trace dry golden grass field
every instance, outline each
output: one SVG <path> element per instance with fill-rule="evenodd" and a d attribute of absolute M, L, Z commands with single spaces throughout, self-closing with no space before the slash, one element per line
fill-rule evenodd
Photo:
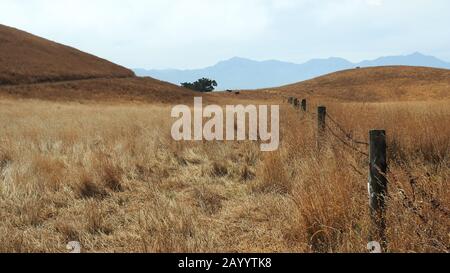
<path fill-rule="evenodd" d="M 170 104 L 132 103 L 62 102 L 4 97 L 0 101 L 0 231 L 0 252 L 66 252 L 67 241 L 80 241 L 84 252 L 367 252 L 368 232 L 370 225 L 367 190 L 367 158 L 343 145 L 330 134 L 322 153 L 316 150 L 316 121 L 313 114 L 305 115 L 282 103 L 281 115 L 281 146 L 277 152 L 261 153 L 257 142 L 174 142 L 170 135 Z M 450 201 L 449 182 L 450 114 L 449 101 L 361 103 L 322 101 L 334 117 L 357 138 L 367 141 L 369 128 L 383 128 L 387 130 L 390 162 L 387 237 L 390 252 L 450 252 Z M 312 109 L 320 101 L 313 101 Z"/>
<path fill-rule="evenodd" d="M 389 160 L 387 212 L 387 240 L 389 252 L 450 252 L 450 70 L 413 67 L 388 67 L 348 70 L 297 84 L 267 90 L 243 91 L 238 94 L 220 92 L 204 95 L 204 104 L 281 104 L 281 144 L 276 152 L 262 153 L 258 142 L 175 142 L 171 136 L 171 107 L 180 103 L 192 105 L 195 92 L 149 78 L 138 78 L 129 70 L 71 48 L 7 27 L 0 25 L 0 252 L 67 252 L 66 246 L 69 241 L 80 241 L 83 252 L 366 252 L 371 225 L 368 201 L 368 159 L 328 133 L 320 151 L 316 146 L 317 123 L 314 111 L 319 104 L 326 105 L 331 116 L 356 138 L 367 142 L 369 129 L 387 130 Z M 304 114 L 286 103 L 289 96 L 309 99 L 310 112 Z"/>

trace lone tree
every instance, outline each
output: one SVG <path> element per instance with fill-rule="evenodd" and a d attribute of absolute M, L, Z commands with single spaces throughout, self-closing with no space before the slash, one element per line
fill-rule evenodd
<path fill-rule="evenodd" d="M 211 80 L 207 78 L 202 78 L 192 83 L 187 82 L 183 83 L 181 83 L 181 86 L 197 91 L 202 92 L 210 92 L 214 91 L 215 87 L 217 87 L 217 83 L 215 80 Z"/>

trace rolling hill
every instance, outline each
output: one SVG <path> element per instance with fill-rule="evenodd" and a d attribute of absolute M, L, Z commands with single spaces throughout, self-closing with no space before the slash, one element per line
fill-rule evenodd
<path fill-rule="evenodd" d="M 280 96 L 284 97 L 295 96 L 301 98 L 308 98 L 331 99 L 349 101 L 367 102 L 388 101 L 404 101 L 435 100 L 450 99 L 450 70 L 442 69 L 420 67 L 400 66 L 386 66 L 382 67 L 375 67 L 346 70 L 330 74 L 306 81 L 271 89 L 260 90 L 260 92 L 251 91 L 241 92 L 241 96 L 246 97 L 256 97 L 267 98 Z"/>
<path fill-rule="evenodd" d="M 16 29 L 0 25 L 0 95 L 11 97 L 28 98 L 52 100 L 139 101 L 169 103 L 192 102 L 192 97 L 200 94 L 172 84 L 146 77 L 142 78 L 136 77 L 132 71 L 92 55 L 80 51 L 27 33 Z M 259 99 L 268 100 L 278 99 L 289 96 L 323 98 L 351 101 L 426 100 L 450 99 L 450 70 L 408 66 L 383 66 L 344 70 L 302 82 L 270 89 L 243 92 L 239 95 L 218 93 L 205 95 L 205 98 L 218 102 L 241 100 L 255 101 Z M 234 68 L 235 62 L 240 63 L 241 70 L 237 70 L 237 74 L 250 69 L 256 75 L 264 72 L 251 61 L 243 59 L 234 59 L 233 62 L 222 62 L 215 68 L 224 72 Z M 332 70 L 346 64 L 345 60 L 336 59 L 310 61 L 308 65 L 309 69 L 303 68 L 309 73 L 315 74 L 318 68 L 331 61 L 335 63 L 335 66 L 328 66 Z M 275 61 L 267 61 L 264 66 L 275 68 L 274 77 L 281 75 L 286 64 Z M 416 59 L 413 63 L 431 61 L 428 57 L 418 54 L 414 54 L 402 61 Z M 396 58 L 392 57 L 387 59 L 377 59 L 372 64 L 382 64 L 394 62 Z M 267 77 L 259 77 L 260 84 L 266 84 Z M 370 67 L 370 62 L 364 64 Z M 296 67 L 295 63 L 289 66 Z M 230 77 L 237 76 L 231 73 Z"/>
<path fill-rule="evenodd" d="M 82 101 L 86 100 L 105 101 L 139 101 L 169 103 L 190 101 L 196 93 L 172 84 L 147 77 L 139 78 L 130 70 L 100 58 L 67 46 L 50 41 L 10 27 L 0 25 L 0 95 L 8 97 L 41 99 L 50 100 L 59 100 Z"/>
<path fill-rule="evenodd" d="M 134 73 L 132 71 L 95 56 L 85 53 L 73 48 L 44 39 L 14 28 L 0 25 L 0 85 L 5 85 L 55 81 L 76 80 L 80 79 L 101 78 L 133 77 Z"/>

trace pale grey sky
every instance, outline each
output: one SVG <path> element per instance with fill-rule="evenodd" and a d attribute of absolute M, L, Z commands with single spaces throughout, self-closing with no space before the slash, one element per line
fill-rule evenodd
<path fill-rule="evenodd" d="M 450 61 L 450 1 L 446 0 L 127 0 L 0 0 L 0 23 L 22 29 L 40 36 L 72 46 L 131 68 L 198 68 L 214 64 L 218 61 L 237 56 L 258 60 L 275 59 L 300 63 L 312 58 L 343 57 L 353 62 L 388 55 L 408 54 L 417 51 Z"/>

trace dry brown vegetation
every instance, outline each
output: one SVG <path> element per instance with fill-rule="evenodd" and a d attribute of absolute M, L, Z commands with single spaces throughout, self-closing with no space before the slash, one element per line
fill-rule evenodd
<path fill-rule="evenodd" d="M 280 150 L 272 153 L 261 153 L 257 142 L 174 142 L 170 135 L 170 107 L 179 102 L 191 104 L 195 92 L 149 78 L 134 78 L 132 72 L 98 58 L 0 24 L 0 107 L 0 252 L 65 252 L 68 241 L 80 241 L 84 252 L 366 252 L 370 223 L 368 215 L 367 178 L 367 158 L 345 147 L 330 135 L 319 153 L 316 143 L 316 124 L 313 113 L 301 114 L 284 103 L 282 109 Z M 390 163 L 387 232 L 389 252 L 450 252 L 449 148 L 450 143 L 449 70 L 406 67 L 387 67 L 344 71 L 299 84 L 268 90 L 235 94 L 219 93 L 205 95 L 205 103 L 279 103 L 289 96 L 309 98 L 312 110 L 318 104 L 326 104 L 331 114 L 356 138 L 366 140 L 369 128 L 385 128 L 388 134 Z"/>
<path fill-rule="evenodd" d="M 317 98 L 340 101 L 369 102 L 412 101 L 424 101 L 448 99 L 450 91 L 450 70 L 420 67 L 400 66 L 393 66 L 389 67 L 376 67 L 356 69 L 337 72 L 307 81 L 272 89 L 262 90 L 256 95 L 251 91 L 241 92 L 241 97 L 246 97 L 253 100 L 256 96 L 261 99 L 264 99 L 282 96 L 286 98 L 290 96 L 296 96 L 310 99 Z"/>
<path fill-rule="evenodd" d="M 279 152 L 261 153 L 257 142 L 174 142 L 170 136 L 170 107 L 165 105 L 124 103 L 120 104 L 60 102 L 33 100 L 1 99 L 0 107 L 0 252 L 65 252 L 67 241 L 80 241 L 84 252 L 366 252 L 369 225 L 367 187 L 367 161 L 365 157 L 343 146 L 331 136 L 320 154 L 315 147 L 316 122 L 313 115 L 304 115 L 284 104 L 282 108 L 282 140 Z M 329 112 L 357 138 L 367 140 L 368 129 L 385 128 L 388 134 L 390 159 L 388 215 L 388 242 L 390 252 L 450 252 L 450 196 L 448 184 L 450 176 L 449 160 L 450 112 L 447 101 L 437 102 L 343 103 L 319 101 L 329 106 Z"/>
<path fill-rule="evenodd" d="M 95 56 L 85 53 L 73 48 L 44 39 L 11 27 L 0 25 L 0 85 L 9 84 L 18 84 L 42 82 L 72 80 L 98 78 L 134 77 L 134 73 L 132 71 Z"/>
<path fill-rule="evenodd" d="M 94 79 L 48 83 L 31 84 L 8 86 L 0 86 L 0 96 L 6 98 L 35 99 L 65 102 L 69 101 L 82 103 L 86 103 L 96 101 L 106 102 L 147 103 L 187 103 L 191 104 L 196 93 L 190 90 L 173 85 L 169 83 L 149 78 L 136 78 Z"/>

